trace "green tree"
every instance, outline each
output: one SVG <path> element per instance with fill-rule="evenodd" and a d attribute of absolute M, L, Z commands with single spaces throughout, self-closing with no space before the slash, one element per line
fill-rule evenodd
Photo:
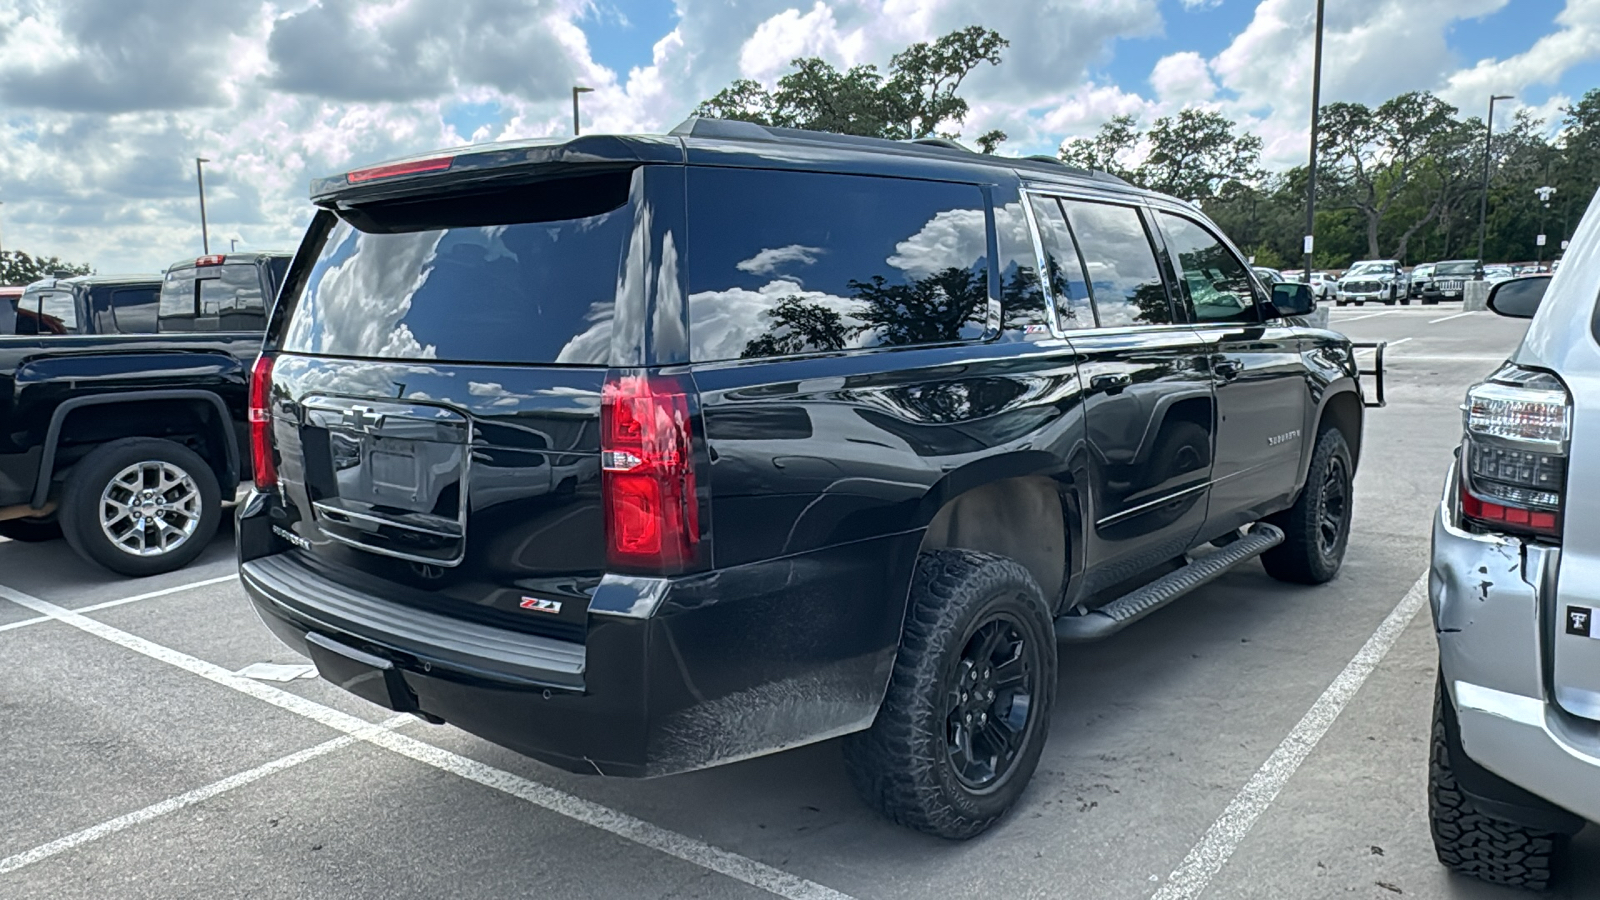
<path fill-rule="evenodd" d="M 57 257 L 36 257 L 21 251 L 2 251 L 0 255 L 0 285 L 25 285 L 62 272 L 72 275 L 83 275 L 91 272 L 89 265 L 65 262 Z"/>
<path fill-rule="evenodd" d="M 1135 151 L 1141 137 L 1136 116 L 1124 114 L 1114 117 L 1102 125 L 1092 138 L 1074 138 L 1064 143 L 1059 152 L 1059 156 L 1065 163 L 1086 169 L 1105 172 L 1125 178 L 1131 178 L 1134 173 L 1124 165 L 1123 160 Z"/>
<path fill-rule="evenodd" d="M 1144 138 L 1151 144 L 1149 154 L 1134 173 L 1135 180 L 1149 188 L 1186 199 L 1209 199 L 1229 184 L 1247 184 L 1263 177 L 1258 165 L 1263 141 L 1256 135 L 1234 133 L 1235 124 L 1220 112 L 1185 108 L 1177 116 L 1158 118 Z"/>
<path fill-rule="evenodd" d="M 773 91 L 750 79 L 739 79 L 697 107 L 695 115 L 775 126 L 902 140 L 933 136 L 943 122 L 963 123 L 970 105 L 958 92 L 966 77 L 981 64 L 998 65 L 1009 42 L 993 30 L 972 26 L 949 33 L 934 41 L 915 44 L 893 56 L 886 74 L 873 65 L 859 65 L 842 72 L 819 57 L 793 60 L 794 70 L 779 79 Z M 1005 137 L 1001 132 L 989 132 L 981 139 L 988 153 Z"/>

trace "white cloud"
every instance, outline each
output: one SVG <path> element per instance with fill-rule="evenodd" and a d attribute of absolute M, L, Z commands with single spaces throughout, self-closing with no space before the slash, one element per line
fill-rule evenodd
<path fill-rule="evenodd" d="M 1158 97 L 1163 101 L 1182 103 L 1199 103 L 1212 99 L 1217 89 L 1208 65 L 1200 54 L 1192 51 L 1185 51 L 1164 57 L 1157 62 L 1150 77 L 1150 82 Z"/>
<path fill-rule="evenodd" d="M 815 263 L 819 254 L 826 252 L 821 248 L 794 244 L 778 248 L 764 249 L 751 258 L 737 263 L 736 268 L 742 271 L 760 276 L 767 276 L 786 266 L 797 264 L 809 266 Z"/>

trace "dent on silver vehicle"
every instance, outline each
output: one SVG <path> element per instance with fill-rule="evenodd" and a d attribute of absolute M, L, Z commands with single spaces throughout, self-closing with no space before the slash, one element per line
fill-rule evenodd
<path fill-rule="evenodd" d="M 1430 596 L 1441 658 L 1429 768 L 1432 834 L 1440 861 L 1455 871 L 1497 883 L 1533 888 L 1548 887 L 1568 838 L 1588 822 L 1600 822 L 1600 627 L 1592 621 L 1600 605 L 1600 508 L 1600 470 L 1592 451 L 1600 445 L 1600 328 L 1595 289 L 1600 282 L 1600 202 L 1594 203 L 1581 224 L 1561 273 L 1509 279 L 1492 288 L 1489 306 L 1500 315 L 1534 319 L 1523 343 L 1507 363 L 1468 392 L 1463 408 L 1465 434 L 1434 522 Z"/>

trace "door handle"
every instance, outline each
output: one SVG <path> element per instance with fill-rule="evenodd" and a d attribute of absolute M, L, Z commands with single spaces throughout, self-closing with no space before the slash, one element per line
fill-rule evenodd
<path fill-rule="evenodd" d="M 1093 391 L 1111 393 L 1119 392 L 1132 384 L 1132 377 L 1126 373 L 1108 373 L 1091 377 L 1090 386 Z"/>
<path fill-rule="evenodd" d="M 1220 381 L 1232 381 L 1238 378 L 1244 369 L 1243 363 L 1238 360 L 1225 358 L 1213 361 L 1213 372 Z"/>

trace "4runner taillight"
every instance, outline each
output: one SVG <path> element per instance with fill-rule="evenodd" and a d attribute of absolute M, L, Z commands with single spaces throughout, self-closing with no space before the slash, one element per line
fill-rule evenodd
<path fill-rule="evenodd" d="M 253 475 L 254 482 L 257 489 L 269 489 L 277 486 L 278 478 L 272 444 L 270 410 L 269 405 L 271 380 L 274 358 L 264 354 L 259 356 L 253 367 L 249 386 L 247 416 L 249 425 Z"/>
<path fill-rule="evenodd" d="M 1465 436 L 1462 450 L 1460 488 L 1461 513 L 1464 519 L 1486 529 L 1553 537 L 1561 535 L 1563 497 L 1565 489 L 1571 418 L 1570 398 L 1564 385 L 1552 374 L 1508 364 L 1469 390 L 1464 406 Z"/>
<path fill-rule="evenodd" d="M 606 526 L 608 563 L 615 568 L 673 574 L 693 565 L 700 555 L 700 535 L 689 396 L 693 389 L 687 379 L 634 372 L 609 375 L 602 393 L 602 479 Z"/>

